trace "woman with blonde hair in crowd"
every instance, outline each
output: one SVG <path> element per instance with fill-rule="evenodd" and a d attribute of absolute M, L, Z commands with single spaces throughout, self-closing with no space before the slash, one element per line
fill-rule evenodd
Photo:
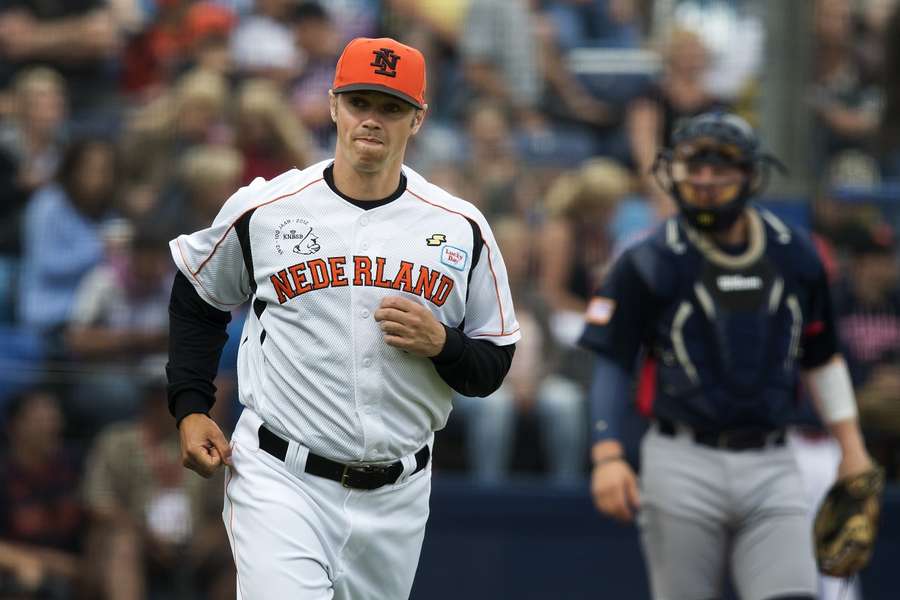
<path fill-rule="evenodd" d="M 575 370 L 569 375 L 580 381 L 586 381 L 590 373 L 590 360 L 583 361 L 578 358 L 583 352 L 574 346 L 584 324 L 583 317 L 588 301 L 599 282 L 601 270 L 610 258 L 613 240 L 609 231 L 610 223 L 621 199 L 633 190 L 633 178 L 627 169 L 613 160 L 601 158 L 587 160 L 580 168 L 562 173 L 550 186 L 545 197 L 546 222 L 540 232 L 537 257 L 537 278 L 540 291 L 550 311 L 550 323 L 555 340 L 574 355 L 561 363 Z"/>
<path fill-rule="evenodd" d="M 195 69 L 184 74 L 170 91 L 141 108 L 134 114 L 127 127 L 122 141 L 123 175 L 127 185 L 124 196 L 124 213 L 140 219 L 151 213 L 158 202 L 160 192 L 175 179 L 178 159 L 187 149 L 199 144 L 228 141 L 230 135 L 227 123 L 229 88 L 226 78 L 218 72 Z"/>
<path fill-rule="evenodd" d="M 303 168 L 313 161 L 314 145 L 309 133 L 289 106 L 280 88 L 271 81 L 263 79 L 251 79 L 243 83 L 237 95 L 236 144 L 243 157 L 244 165 L 242 184 L 247 184 L 258 176 L 269 180 L 292 167 Z"/>
<path fill-rule="evenodd" d="M 675 207 L 668 195 L 658 186 L 651 172 L 659 148 L 670 147 L 671 137 L 681 119 L 716 110 L 726 110 L 729 104 L 709 92 L 706 81 L 710 66 L 710 53 L 699 34 L 686 29 L 676 28 L 669 33 L 661 53 L 664 71 L 660 79 L 630 103 L 627 110 L 626 127 L 634 162 L 642 181 L 644 191 L 648 196 L 658 217 L 665 218 L 674 212 Z"/>
<path fill-rule="evenodd" d="M 179 228 L 201 224 L 207 224 L 215 218 L 227 198 L 240 186 L 239 180 L 245 169 L 244 160 L 236 149 L 227 145 L 204 144 L 190 149 L 183 156 L 179 165 L 179 186 L 183 194 L 183 200 L 180 204 L 183 213 L 177 223 Z"/>

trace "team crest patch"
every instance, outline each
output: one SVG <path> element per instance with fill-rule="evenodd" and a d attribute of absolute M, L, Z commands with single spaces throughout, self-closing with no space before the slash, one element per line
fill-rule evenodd
<path fill-rule="evenodd" d="M 287 250 L 294 254 L 311 255 L 319 251 L 321 247 L 314 229 L 306 219 L 297 218 L 284 220 L 277 228 L 274 235 L 276 252 L 282 256 Z"/>
<path fill-rule="evenodd" d="M 441 253 L 441 263 L 457 270 L 463 271 L 467 265 L 468 257 L 468 253 L 464 250 L 451 246 L 443 246 Z"/>
<path fill-rule="evenodd" d="M 608 323 L 612 317 L 616 306 L 616 302 L 610 298 L 602 297 L 594 297 L 589 304 L 586 313 L 586 322 L 597 325 L 604 325 Z"/>
<path fill-rule="evenodd" d="M 446 238 L 446 234 L 437 233 L 432 235 L 426 239 L 426 244 L 429 246 L 439 246 L 447 241 Z"/>

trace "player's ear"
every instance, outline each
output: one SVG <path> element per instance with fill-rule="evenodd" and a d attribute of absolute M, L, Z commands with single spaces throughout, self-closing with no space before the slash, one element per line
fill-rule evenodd
<path fill-rule="evenodd" d="M 337 119 L 337 96 L 329 88 L 329 98 L 330 112 L 332 121 L 336 123 Z"/>
<path fill-rule="evenodd" d="M 426 103 L 422 109 L 417 109 L 414 114 L 411 126 L 412 128 L 412 135 L 415 135 L 421 127 L 425 117 L 428 107 Z"/>

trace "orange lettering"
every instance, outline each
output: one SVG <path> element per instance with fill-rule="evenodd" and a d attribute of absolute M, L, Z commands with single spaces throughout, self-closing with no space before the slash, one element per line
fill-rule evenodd
<path fill-rule="evenodd" d="M 440 272 L 436 271 L 432 271 L 425 266 L 420 266 L 419 275 L 415 285 L 414 293 L 428 299 L 433 295 Z"/>
<path fill-rule="evenodd" d="M 292 288 L 288 279 L 287 271 L 283 269 L 276 274 L 270 275 L 270 280 L 277 294 L 279 305 L 284 303 L 289 299 L 296 297 L 296 291 Z"/>
<path fill-rule="evenodd" d="M 338 287 L 347 286 L 348 284 L 344 271 L 345 257 L 329 257 L 328 261 L 331 273 L 331 285 L 334 287 Z"/>
<path fill-rule="evenodd" d="M 372 286 L 372 279 L 371 268 L 372 264 L 370 258 L 366 256 L 354 256 L 354 275 L 353 286 Z"/>
<path fill-rule="evenodd" d="M 384 279 L 384 270 L 386 259 L 383 257 L 376 257 L 376 269 L 374 281 L 374 286 L 382 288 L 388 288 L 392 287 L 392 281 Z"/>
<path fill-rule="evenodd" d="M 393 289 L 409 292 L 413 292 L 412 279 L 412 271 L 414 264 L 407 261 L 401 261 L 399 270 L 391 285 Z"/>
<path fill-rule="evenodd" d="M 316 290 L 328 287 L 330 283 L 329 275 L 326 262 L 322 259 L 314 259 L 307 262 L 307 267 L 308 267 L 312 283 L 312 289 Z"/>
<path fill-rule="evenodd" d="M 306 268 L 306 263 L 300 263 L 287 268 L 293 279 L 297 295 L 299 295 L 309 291 L 312 287 L 306 282 L 306 275 L 300 271 Z"/>
<path fill-rule="evenodd" d="M 445 275 L 442 275 L 437 289 L 434 294 L 430 299 L 436 306 L 443 306 L 454 286 L 453 280 Z"/>

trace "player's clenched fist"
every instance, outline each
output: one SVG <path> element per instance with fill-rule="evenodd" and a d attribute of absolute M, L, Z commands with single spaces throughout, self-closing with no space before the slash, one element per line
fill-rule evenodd
<path fill-rule="evenodd" d="M 594 466 L 592 476 L 591 490 L 596 507 L 605 514 L 622 521 L 628 522 L 632 520 L 635 510 L 639 508 L 640 498 L 635 474 L 627 462 L 620 458 L 599 461 Z"/>
<path fill-rule="evenodd" d="M 184 417 L 179 426 L 182 460 L 183 466 L 196 472 L 205 478 L 209 478 L 222 464 L 231 465 L 231 449 L 224 435 L 216 423 L 207 415 L 200 413 L 195 413 Z"/>
<path fill-rule="evenodd" d="M 400 296 L 390 296 L 382 299 L 380 306 L 374 313 L 374 317 L 384 333 L 384 341 L 389 345 L 425 357 L 436 356 L 443 348 L 446 338 L 445 328 L 426 307 L 416 302 Z"/>

